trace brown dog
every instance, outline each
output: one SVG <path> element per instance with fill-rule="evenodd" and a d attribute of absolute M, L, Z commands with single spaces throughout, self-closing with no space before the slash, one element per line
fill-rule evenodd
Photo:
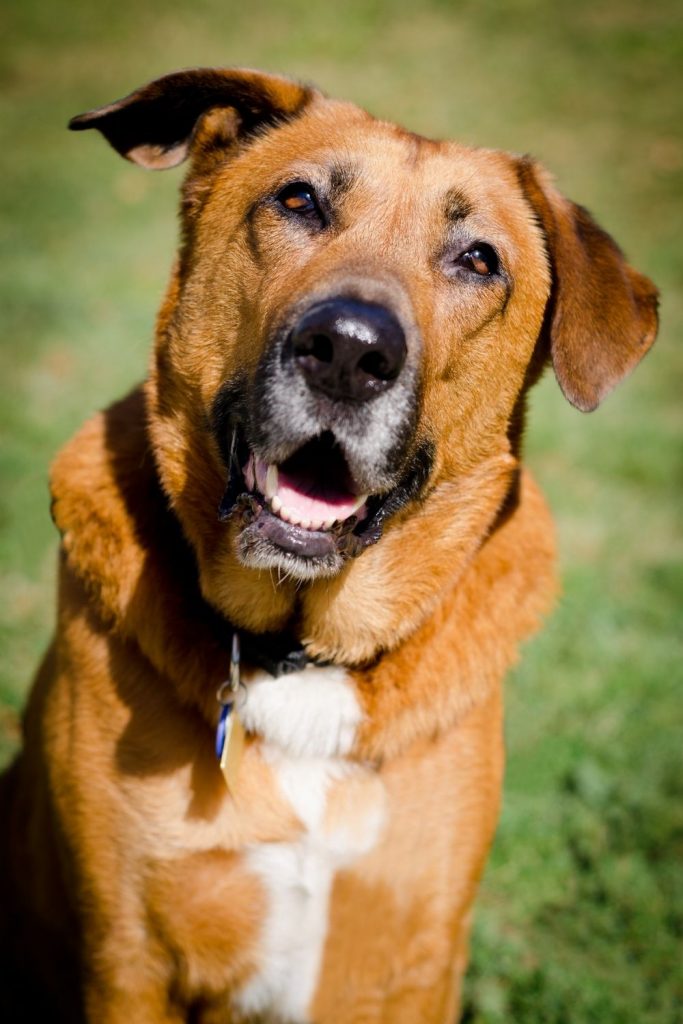
<path fill-rule="evenodd" d="M 4 965 L 11 954 L 17 1021 L 35 996 L 50 1019 L 105 1024 L 260 1021 L 427 1024 L 455 1022 L 473 897 L 496 822 L 502 769 L 501 684 L 504 673 L 554 594 L 552 529 L 544 503 L 519 461 L 526 393 L 549 360 L 568 400 L 588 411 L 635 365 L 656 337 L 656 292 L 584 210 L 559 196 L 548 176 L 529 159 L 422 138 L 289 81 L 249 71 L 203 70 L 172 74 L 107 107 L 74 119 L 73 129 L 98 128 L 121 154 L 145 167 L 164 168 L 191 159 L 182 194 L 182 244 L 159 320 L 149 377 L 144 386 L 91 421 L 57 458 L 52 475 L 54 517 L 62 535 L 58 629 L 33 690 L 26 717 L 24 752 L 3 782 L 7 831 Z M 235 645 L 232 678 L 225 686 L 234 634 L 242 640 L 241 682 Z"/>

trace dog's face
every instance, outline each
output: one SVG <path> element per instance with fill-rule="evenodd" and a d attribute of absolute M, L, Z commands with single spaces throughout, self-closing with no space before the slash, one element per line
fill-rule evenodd
<path fill-rule="evenodd" d="M 347 106 L 325 102 L 251 146 L 221 168 L 192 229 L 192 263 L 185 276 L 175 329 L 182 345 L 176 372 L 186 375 L 194 354 L 202 353 L 202 365 L 192 367 L 190 386 L 198 387 L 226 466 L 235 439 L 233 478 L 226 515 L 236 501 L 243 525 L 237 541 L 241 560 L 247 565 L 276 567 L 304 579 L 337 573 L 345 559 L 378 538 L 382 516 L 424 489 L 455 478 L 475 461 L 502 449 L 509 419 L 538 335 L 549 284 L 549 270 L 538 230 L 506 157 L 416 140 Z"/>
<path fill-rule="evenodd" d="M 276 570 L 299 581 L 333 577 L 388 530 L 441 494 L 439 511 L 469 500 L 467 482 L 486 466 L 506 467 L 488 485 L 490 520 L 504 501 L 516 468 L 524 395 L 550 357 L 566 397 L 583 410 L 593 408 L 650 346 L 656 330 L 656 292 L 649 282 L 626 265 L 617 247 L 582 210 L 562 198 L 532 162 L 503 153 L 432 142 L 290 82 L 252 72 L 213 71 L 171 75 L 113 105 L 75 120 L 74 128 L 98 127 L 121 153 L 149 167 L 171 166 L 189 154 L 193 161 L 183 191 L 183 246 L 160 322 L 151 386 L 153 431 L 164 484 L 206 565 L 205 588 L 214 595 L 225 538 L 244 568 Z M 214 531 L 215 505 L 224 489 L 222 538 Z M 435 517 L 424 528 L 440 528 Z"/>

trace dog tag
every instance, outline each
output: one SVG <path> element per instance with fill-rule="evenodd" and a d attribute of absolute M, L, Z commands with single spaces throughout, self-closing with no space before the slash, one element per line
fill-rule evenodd
<path fill-rule="evenodd" d="M 220 715 L 223 720 L 223 741 L 220 756 L 220 767 L 229 790 L 234 792 L 245 741 L 245 730 L 235 706 L 225 705 Z"/>
<path fill-rule="evenodd" d="M 235 787 L 245 742 L 245 731 L 237 710 L 237 702 L 240 691 L 240 648 L 239 635 L 236 630 L 233 635 L 230 664 L 230 677 L 219 689 L 217 695 L 221 709 L 216 734 L 216 752 L 222 772 L 229 790 L 233 792 Z"/>

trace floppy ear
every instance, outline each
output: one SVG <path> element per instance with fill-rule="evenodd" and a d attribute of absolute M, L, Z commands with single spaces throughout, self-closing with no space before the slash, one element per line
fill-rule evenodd
<path fill-rule="evenodd" d="M 233 115 L 212 124 L 212 131 L 226 143 L 248 134 L 263 125 L 274 124 L 296 115 L 316 94 L 315 90 L 281 77 L 244 69 L 193 69 L 170 74 L 152 82 L 116 102 L 73 118 L 68 125 L 71 130 L 98 129 L 122 156 L 148 169 L 166 169 L 181 163 L 187 156 L 202 116 L 210 110 L 231 108 Z"/>
<path fill-rule="evenodd" d="M 586 210 L 564 198 L 555 188 L 546 172 L 531 160 L 524 158 L 518 161 L 519 180 L 546 237 L 553 281 L 546 321 L 549 332 L 550 353 L 555 373 L 565 397 L 581 411 L 591 411 L 633 369 L 655 340 L 658 325 L 657 306 L 658 291 L 650 280 L 629 266 L 614 240 L 598 226 Z"/>

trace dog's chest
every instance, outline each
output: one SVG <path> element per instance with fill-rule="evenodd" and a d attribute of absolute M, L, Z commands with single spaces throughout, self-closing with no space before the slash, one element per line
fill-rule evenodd
<path fill-rule="evenodd" d="M 351 864 L 376 845 L 384 821 L 384 791 L 376 774 L 342 759 L 351 748 L 361 713 L 352 687 L 341 670 L 315 668 L 276 681 L 261 675 L 252 680 L 243 716 L 247 728 L 262 737 L 264 757 L 269 761 L 279 786 L 305 828 L 297 842 L 256 844 L 245 852 L 248 868 L 257 875 L 266 892 L 267 912 L 261 929 L 255 973 L 233 999 L 236 1009 L 280 1021 L 305 1022 L 316 990 L 327 932 L 330 895 L 336 870 Z"/>

